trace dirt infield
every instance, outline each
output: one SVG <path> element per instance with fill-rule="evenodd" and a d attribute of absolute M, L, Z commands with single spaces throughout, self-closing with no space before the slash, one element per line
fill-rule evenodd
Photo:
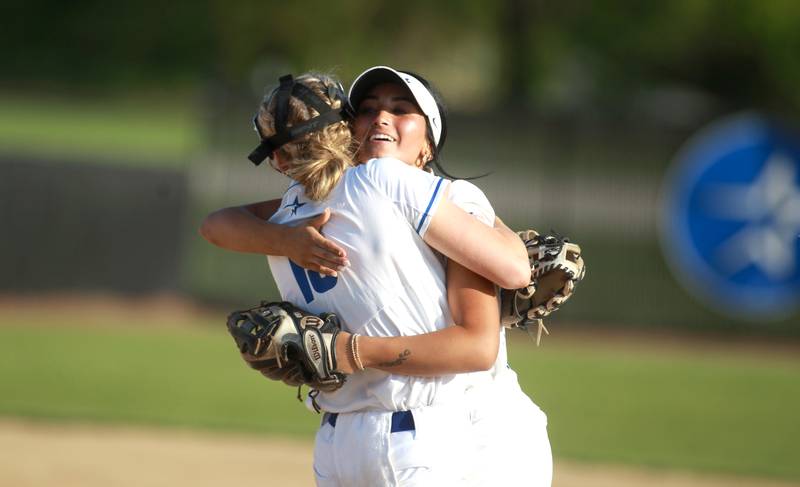
<path fill-rule="evenodd" d="M 287 487 L 313 485 L 311 461 L 311 444 L 304 442 L 233 435 L 157 429 L 71 425 L 59 425 L 2 420 L 0 428 L 0 486 L 40 487 L 57 485 L 61 487 L 172 487 L 183 485 L 198 487 L 229 485 L 278 485 Z M 795 487 L 799 485 L 754 479 L 723 478 L 613 467 L 585 466 L 557 460 L 554 487 Z"/>

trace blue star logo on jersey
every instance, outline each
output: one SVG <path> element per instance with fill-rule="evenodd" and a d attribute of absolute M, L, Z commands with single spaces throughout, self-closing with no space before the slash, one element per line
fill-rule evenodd
<path fill-rule="evenodd" d="M 307 204 L 308 203 L 300 203 L 299 201 L 299 197 L 295 196 L 294 202 L 288 204 L 283 208 L 291 208 L 291 215 L 296 215 L 298 209 L 303 206 Z"/>
<path fill-rule="evenodd" d="M 682 151 L 665 184 L 664 193 L 662 244 L 673 271 L 684 285 L 710 305 L 732 316 L 751 319 L 784 318 L 790 315 L 800 302 L 800 140 L 784 127 L 761 116 L 747 114 L 723 121 L 695 136 Z"/>

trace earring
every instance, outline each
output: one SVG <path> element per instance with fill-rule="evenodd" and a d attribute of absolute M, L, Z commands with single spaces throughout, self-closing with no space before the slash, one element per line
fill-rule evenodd
<path fill-rule="evenodd" d="M 420 156 L 417 160 L 418 164 L 414 164 L 420 168 L 424 167 L 428 162 L 432 160 L 433 156 L 431 151 L 427 146 L 420 155 Z"/>

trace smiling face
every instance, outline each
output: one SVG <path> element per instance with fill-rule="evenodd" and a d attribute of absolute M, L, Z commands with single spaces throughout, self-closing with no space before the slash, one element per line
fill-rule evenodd
<path fill-rule="evenodd" d="M 408 89 L 396 83 L 382 83 L 372 88 L 357 107 L 353 128 L 354 137 L 360 144 L 356 159 L 362 163 L 376 157 L 393 157 L 411 165 L 420 167 L 430 160 L 432 152 L 427 136 L 427 127 L 426 118 L 416 104 Z"/>

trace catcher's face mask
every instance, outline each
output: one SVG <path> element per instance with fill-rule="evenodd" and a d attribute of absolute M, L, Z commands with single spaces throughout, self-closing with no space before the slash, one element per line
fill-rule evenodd
<path fill-rule="evenodd" d="M 274 116 L 276 133 L 270 137 L 264 137 L 258 122 L 258 112 L 254 117 L 253 122 L 255 130 L 261 139 L 260 145 L 249 154 L 248 159 L 257 166 L 267 158 L 271 158 L 274 151 L 282 146 L 307 134 L 318 131 L 329 125 L 351 119 L 351 113 L 344 90 L 340 84 L 328 88 L 328 95 L 331 100 L 340 99 L 342 109 L 334 109 L 309 88 L 293 79 L 292 75 L 286 75 L 279 78 L 279 86 L 277 90 L 272 96 L 276 97 L 275 112 Z M 317 111 L 319 115 L 304 122 L 287 128 L 287 123 L 290 109 L 289 104 L 291 97 L 295 97 Z"/>

